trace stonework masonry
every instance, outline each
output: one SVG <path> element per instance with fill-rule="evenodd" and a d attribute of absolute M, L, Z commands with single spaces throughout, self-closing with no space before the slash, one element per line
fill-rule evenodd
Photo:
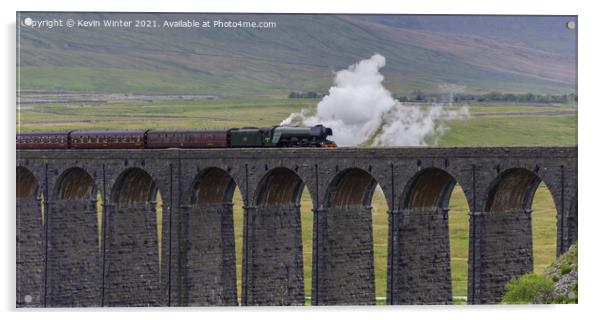
<path fill-rule="evenodd" d="M 450 304 L 452 299 L 451 284 L 450 252 L 447 210 L 439 208 L 416 208 L 403 210 L 392 215 L 391 219 L 396 219 L 394 234 L 392 235 L 394 248 L 391 252 L 394 269 L 389 279 L 391 288 L 390 289 L 391 300 L 393 304 Z"/>
<path fill-rule="evenodd" d="M 382 188 L 387 202 L 389 217 L 387 281 L 387 304 L 447 304 L 452 302 L 447 207 L 452 187 L 459 184 L 467 199 L 470 214 L 468 280 L 468 302 L 475 304 L 499 303 L 506 280 L 532 270 L 531 204 L 535 188 L 543 181 L 550 191 L 557 210 L 557 255 L 565 251 L 577 238 L 577 149 L 573 147 L 515 147 L 505 148 L 254 149 L 152 150 L 17 150 L 17 307 L 272 305 L 303 305 L 305 299 L 299 199 L 304 186 L 312 198 L 313 232 L 311 295 L 312 305 L 352 305 L 375 304 L 371 198 L 377 184 Z M 233 188 L 240 188 L 244 210 L 242 274 L 242 291 L 237 293 L 232 206 Z"/>

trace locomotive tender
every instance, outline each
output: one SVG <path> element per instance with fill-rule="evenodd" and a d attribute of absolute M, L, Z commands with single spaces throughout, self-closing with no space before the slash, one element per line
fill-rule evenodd
<path fill-rule="evenodd" d="M 310 127 L 294 127 L 272 126 L 259 128 L 251 127 L 242 128 L 222 129 L 147 130 L 127 131 L 74 131 L 52 132 L 34 132 L 17 134 L 16 141 L 17 149 L 154 149 L 177 148 L 250 148 L 273 147 L 277 148 L 288 147 L 336 147 L 335 143 L 326 138 L 332 135 L 332 130 L 321 125 Z"/>

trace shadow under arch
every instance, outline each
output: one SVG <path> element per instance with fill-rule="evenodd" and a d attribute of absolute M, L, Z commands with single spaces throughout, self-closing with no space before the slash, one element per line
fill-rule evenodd
<path fill-rule="evenodd" d="M 298 205 L 305 185 L 302 179 L 293 171 L 287 168 L 282 167 L 278 167 L 267 172 L 261 180 L 256 191 L 255 201 L 255 205 L 260 206 L 291 205 Z"/>
<path fill-rule="evenodd" d="M 340 208 L 357 206 L 359 205 L 367 207 L 371 206 L 372 197 L 377 184 L 377 183 L 373 176 L 368 172 L 358 168 L 351 168 L 338 173 L 330 184 L 327 190 L 326 195 L 325 207 L 330 208 Z"/>
<path fill-rule="evenodd" d="M 17 233 L 16 244 L 17 248 L 16 261 L 16 302 L 17 306 L 35 307 L 44 305 L 44 243 L 43 231 L 44 215 L 43 196 L 40 190 L 38 179 L 35 176 L 28 168 L 21 166 L 17 166 L 16 171 L 16 205 Z"/>
<path fill-rule="evenodd" d="M 472 218 L 474 233 L 479 239 L 472 239 L 471 248 L 476 252 L 470 256 L 474 261 L 475 274 L 469 274 L 472 279 L 468 281 L 474 288 L 469 291 L 469 299 L 474 303 L 498 303 L 502 298 L 505 288 L 505 284 L 514 276 L 519 276 L 533 271 L 534 267 L 533 248 L 533 214 L 532 207 L 536 193 L 540 185 L 546 186 L 543 178 L 535 172 L 521 167 L 514 167 L 502 171 L 489 185 L 483 201 L 484 213 Z M 549 191 L 554 207 L 554 216 L 558 218 L 558 210 L 556 199 Z"/>
<path fill-rule="evenodd" d="M 243 251 L 243 271 L 242 304 L 247 305 L 304 305 L 304 298 L 303 252 L 302 245 L 300 206 L 300 200 L 305 184 L 301 177 L 292 170 L 284 167 L 278 167 L 270 170 L 260 179 L 253 197 L 252 206 L 245 208 Z"/>
<path fill-rule="evenodd" d="M 206 204 L 227 203 L 232 201 L 233 195 L 236 188 L 236 183 L 232 176 L 223 169 L 215 167 L 212 167 L 205 169 L 195 177 L 190 194 L 190 205 L 195 205 L 200 206 Z"/>
<path fill-rule="evenodd" d="M 185 200 L 186 205 L 182 209 L 182 219 L 179 225 L 179 239 L 180 253 L 178 291 L 179 291 L 178 304 L 184 306 L 221 305 L 237 305 L 235 242 L 234 235 L 233 206 L 233 197 L 236 187 L 233 177 L 224 170 L 216 167 L 210 167 L 200 172 L 193 181 Z"/>
<path fill-rule="evenodd" d="M 17 166 L 16 175 L 16 198 L 33 198 L 37 197 L 39 184 L 38 181 L 34 175 L 30 170 L 26 168 L 21 166 Z"/>
<path fill-rule="evenodd" d="M 485 211 L 493 213 L 513 211 L 514 210 L 531 210 L 531 207 L 535 193 L 542 180 L 539 176 L 529 170 L 521 168 L 513 168 L 504 171 L 492 182 L 488 189 Z"/>
<path fill-rule="evenodd" d="M 90 200 L 96 199 L 96 186 L 91 175 L 83 169 L 78 167 L 73 167 L 64 171 L 57 181 L 54 192 L 55 199 L 60 200 L 67 200 L 71 201 L 87 199 Z"/>
<path fill-rule="evenodd" d="M 390 261 L 388 291 L 388 300 L 390 304 L 450 304 L 452 300 L 452 283 L 450 241 L 449 206 L 452 193 L 456 186 L 462 189 L 452 174 L 443 169 L 435 167 L 428 167 L 417 172 L 407 182 L 402 193 L 399 212 L 393 212 L 390 218 L 390 237 L 389 255 Z M 466 196 L 462 190 L 463 198 L 466 203 Z"/>
<path fill-rule="evenodd" d="M 326 190 L 324 205 L 314 218 L 314 265 L 312 295 L 312 302 L 316 305 L 369 305 L 376 303 L 375 290 L 374 255 L 372 216 L 372 198 L 377 185 L 376 179 L 368 172 L 360 168 L 352 167 L 341 171 L 333 178 Z"/>
<path fill-rule="evenodd" d="M 49 206 L 49 211 L 47 219 L 48 230 L 47 285 L 47 306 L 60 307 L 95 306 L 100 305 L 102 287 L 100 244 L 98 234 L 98 213 L 96 203 L 96 193 L 97 189 L 94 178 L 85 170 L 79 167 L 72 167 L 63 171 L 57 179 L 51 195 L 52 202 Z"/>
<path fill-rule="evenodd" d="M 457 180 L 449 173 L 441 168 L 424 168 L 412 177 L 404 190 L 401 203 L 403 209 L 420 208 L 447 208 L 452 191 L 457 184 Z"/>
<path fill-rule="evenodd" d="M 105 259 L 103 270 L 104 278 L 104 290 L 102 306 L 159 306 L 167 304 L 167 291 L 169 272 L 169 258 L 164 254 L 169 247 L 170 240 L 169 219 L 163 219 L 163 213 L 169 210 L 169 201 L 161 202 L 158 193 L 159 189 L 155 180 L 147 171 L 137 167 L 131 167 L 122 172 L 116 180 L 111 189 L 111 202 L 107 209 L 106 220 L 106 227 L 103 231 L 105 247 L 104 253 Z"/>
<path fill-rule="evenodd" d="M 112 189 L 112 202 L 121 206 L 137 205 L 154 202 L 156 199 L 158 189 L 154 180 L 150 174 L 144 170 L 139 168 L 129 168 L 118 177 Z"/>

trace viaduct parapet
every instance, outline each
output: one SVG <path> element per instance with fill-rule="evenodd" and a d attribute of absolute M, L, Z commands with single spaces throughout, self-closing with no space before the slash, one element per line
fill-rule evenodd
<path fill-rule="evenodd" d="M 498 303 L 510 277 L 532 271 L 531 203 L 538 185 L 543 181 L 551 193 L 557 212 L 557 255 L 565 251 L 577 238 L 577 147 L 516 147 L 506 148 L 258 149 L 154 150 L 17 150 L 17 307 L 146 306 L 246 305 L 304 305 L 303 252 L 301 238 L 300 198 L 305 186 L 311 195 L 313 216 L 312 305 L 350 305 L 375 304 L 375 287 L 371 197 L 378 184 L 383 190 L 388 208 L 388 238 L 387 297 L 388 304 L 448 304 L 452 302 L 448 218 L 448 204 L 452 190 L 457 183 L 465 193 L 470 215 L 468 279 L 468 303 L 481 304 Z M 235 187 L 240 189 L 244 205 L 242 292 L 238 298 L 232 200 Z"/>

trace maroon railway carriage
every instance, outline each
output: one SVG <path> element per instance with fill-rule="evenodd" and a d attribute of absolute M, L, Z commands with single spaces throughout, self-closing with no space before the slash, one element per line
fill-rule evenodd
<path fill-rule="evenodd" d="M 18 149 L 67 149 L 69 146 L 69 131 L 63 132 L 41 132 L 19 133 L 16 138 L 16 144 Z"/>
<path fill-rule="evenodd" d="M 152 148 L 156 149 L 161 148 L 226 148 L 229 146 L 228 141 L 228 129 L 200 129 L 196 130 L 149 130 L 147 133 L 147 141 L 146 148 Z"/>
<path fill-rule="evenodd" d="M 327 136 L 332 135 L 332 129 L 317 125 L 313 127 L 286 127 L 276 126 L 260 128 L 207 129 L 155 130 L 145 130 L 81 131 L 41 132 L 23 133 L 17 134 L 16 145 L 17 149 L 143 149 L 194 148 L 198 149 L 209 148 L 238 148 L 261 147 L 267 148 L 280 147 L 336 147 L 335 143 L 327 139 Z"/>
<path fill-rule="evenodd" d="M 145 141 L 147 130 L 140 130 L 136 131 L 72 131 L 70 135 L 70 148 L 77 149 L 100 149 L 104 148 L 119 149 L 143 149 L 145 146 Z"/>

